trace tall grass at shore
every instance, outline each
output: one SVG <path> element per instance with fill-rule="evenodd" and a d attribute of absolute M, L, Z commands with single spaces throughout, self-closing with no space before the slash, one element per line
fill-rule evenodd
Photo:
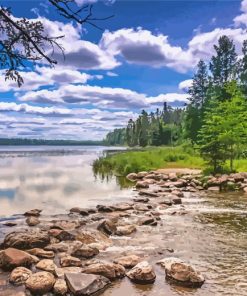
<path fill-rule="evenodd" d="M 132 172 L 146 171 L 153 170 L 161 168 L 199 168 L 204 169 L 205 164 L 201 157 L 197 153 L 195 150 L 190 147 L 182 146 L 177 147 L 152 147 L 137 151 L 126 151 L 122 152 L 112 155 L 102 157 L 96 160 L 93 165 L 95 172 L 106 172 L 108 171 L 114 174 L 124 176 Z"/>

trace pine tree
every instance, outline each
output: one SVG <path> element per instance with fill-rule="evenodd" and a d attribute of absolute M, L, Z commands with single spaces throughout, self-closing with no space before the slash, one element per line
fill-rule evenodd
<path fill-rule="evenodd" d="M 242 51 L 243 55 L 242 59 L 240 61 L 240 73 L 239 77 L 240 79 L 241 89 L 244 95 L 247 97 L 247 41 L 246 39 L 243 43 Z"/>

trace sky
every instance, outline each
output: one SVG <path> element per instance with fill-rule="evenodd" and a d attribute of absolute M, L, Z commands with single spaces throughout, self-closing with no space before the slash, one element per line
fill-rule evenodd
<path fill-rule="evenodd" d="M 2 6 L 11 7 L 14 17 L 19 18 L 23 17 L 33 20 L 41 20 L 48 36 L 65 36 L 58 41 L 64 49 L 65 59 L 59 49 L 55 48 L 53 56 L 59 63 L 52 69 L 43 61 L 20 71 L 25 83 L 19 88 L 14 81 L 5 81 L 3 68 L 0 72 L 0 137 L 88 140 L 100 140 L 111 130 L 124 127 L 130 118 L 135 119 L 143 108 L 149 112 L 163 106 L 164 101 L 174 107 L 183 107 L 187 101 L 187 91 L 199 60 L 203 58 L 207 63 L 214 52 L 213 46 L 222 35 L 226 35 L 233 39 L 240 57 L 243 40 L 247 39 L 247 0 L 174 1 L 92 0 L 75 0 L 79 6 L 87 2 L 94 3 L 94 15 L 99 18 L 114 15 L 111 19 L 96 22 L 103 30 L 97 29 L 89 25 L 80 26 L 61 17 L 47 1 L 31 0 L 26 0 L 1 1 Z"/>

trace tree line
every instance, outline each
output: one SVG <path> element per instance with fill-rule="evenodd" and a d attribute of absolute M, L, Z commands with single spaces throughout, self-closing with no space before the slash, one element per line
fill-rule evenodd
<path fill-rule="evenodd" d="M 214 45 L 214 54 L 208 64 L 201 59 L 199 62 L 192 80 L 192 84 L 188 91 L 188 104 L 182 109 L 168 107 L 165 102 L 162 112 L 158 108 L 156 113 L 147 113 L 144 109 L 136 121 L 130 119 L 126 128 L 115 130 L 107 135 L 105 141 L 112 145 L 120 144 L 121 145 L 126 144 L 131 147 L 138 145 L 144 147 L 148 145 L 175 145 L 189 139 L 194 147 L 199 150 L 201 155 L 208 163 L 212 168 L 214 172 L 220 172 L 228 159 L 230 162 L 230 171 L 234 170 L 233 160 L 239 156 L 246 149 L 247 141 L 247 40 L 243 42 L 241 57 L 237 55 L 235 46 L 233 40 L 226 36 L 221 36 L 218 41 L 218 44 Z"/>

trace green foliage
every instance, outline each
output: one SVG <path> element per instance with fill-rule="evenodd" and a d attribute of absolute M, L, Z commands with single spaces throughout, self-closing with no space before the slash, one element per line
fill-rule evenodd
<path fill-rule="evenodd" d="M 100 173 L 109 171 L 117 175 L 122 175 L 124 176 L 132 172 L 147 171 L 167 167 L 175 167 L 198 168 L 203 168 L 204 162 L 193 148 L 188 149 L 189 153 L 185 150 L 183 146 L 173 147 L 146 148 L 145 150 L 120 152 L 119 153 L 101 158 L 95 161 L 93 165 L 95 172 Z"/>

